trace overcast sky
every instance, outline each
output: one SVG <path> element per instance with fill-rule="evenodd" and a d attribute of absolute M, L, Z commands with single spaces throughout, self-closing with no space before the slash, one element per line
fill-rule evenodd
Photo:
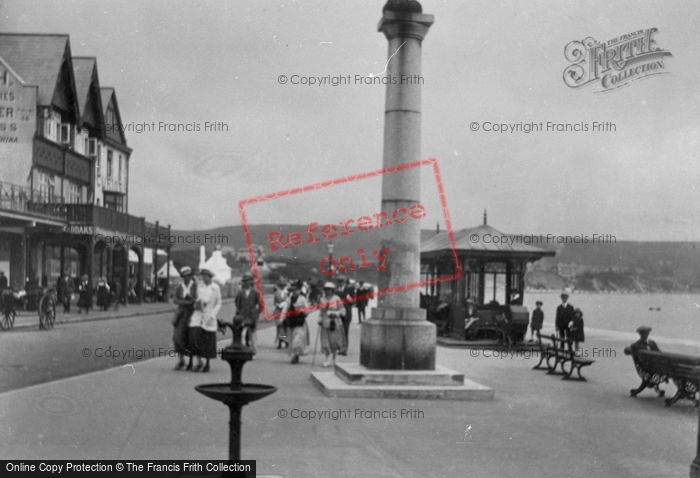
<path fill-rule="evenodd" d="M 423 44 L 423 109 L 422 158 L 436 157 L 442 173 L 449 210 L 456 229 L 479 225 L 486 207 L 490 224 L 501 231 L 534 234 L 611 234 L 627 240 L 700 240 L 700 142 L 700 44 L 698 3 L 693 1 L 554 1 L 424 0 L 422 9 L 436 18 Z M 236 204 L 242 199 L 381 168 L 385 86 L 375 85 L 307 86 L 278 83 L 278 76 L 380 75 L 387 59 L 387 41 L 376 28 L 384 1 L 355 0 L 351 2 L 273 0 L 172 2 L 152 1 L 54 1 L 0 0 L 2 32 L 69 33 L 73 56 L 97 56 L 100 84 L 115 87 L 124 123 L 157 122 L 204 125 L 205 121 L 226 123 L 229 132 L 126 133 L 131 148 L 130 213 L 185 229 L 241 224 Z M 602 42 L 654 26 L 656 44 L 674 55 L 664 60 L 666 74 L 643 79 L 613 92 L 597 93 L 599 86 L 571 89 L 561 79 L 568 62 L 563 49 L 569 42 L 590 37 Z M 377 211 L 380 203 L 379 182 L 368 181 L 323 199 L 283 203 L 257 209 L 248 219 L 258 223 L 325 221 L 332 222 Z M 617 132 L 544 132 L 503 134 L 470 130 L 471 123 L 613 123 Z M 423 174 L 422 202 L 434 209 L 438 204 L 432 174 Z M 429 213 L 422 227 L 433 228 L 439 217 Z"/>

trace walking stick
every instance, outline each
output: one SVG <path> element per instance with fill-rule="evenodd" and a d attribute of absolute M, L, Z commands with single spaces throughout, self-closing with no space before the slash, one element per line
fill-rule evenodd
<path fill-rule="evenodd" d="M 316 355 L 318 342 L 319 340 L 321 326 L 320 324 L 317 328 L 317 334 L 316 338 L 315 343 L 312 360 L 311 366 L 313 367 L 315 362 L 315 357 Z"/>

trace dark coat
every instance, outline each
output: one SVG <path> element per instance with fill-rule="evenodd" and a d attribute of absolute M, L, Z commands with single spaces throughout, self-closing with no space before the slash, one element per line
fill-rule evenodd
<path fill-rule="evenodd" d="M 556 310 L 555 327 L 560 330 L 564 330 L 568 329 L 568 324 L 573 320 L 574 316 L 574 308 L 571 304 L 567 303 L 566 306 L 559 305 Z"/>
<path fill-rule="evenodd" d="M 572 320 L 570 328 L 569 328 L 571 340 L 575 342 L 584 342 L 585 337 L 584 334 L 584 321 L 582 317 L 575 316 Z"/>
<path fill-rule="evenodd" d="M 533 310 L 530 325 L 532 330 L 539 330 L 542 328 L 544 319 L 544 312 L 540 309 Z"/>
<path fill-rule="evenodd" d="M 79 298 L 78 301 L 78 307 L 87 309 L 92 308 L 93 302 L 93 290 L 91 285 L 87 282 L 81 282 L 78 287 Z"/>
<path fill-rule="evenodd" d="M 258 320 L 260 312 L 260 303 L 257 291 L 255 288 L 251 288 L 249 293 L 246 297 L 246 291 L 242 288 L 235 297 L 236 315 L 236 319 L 241 321 L 245 324 L 254 324 Z"/>

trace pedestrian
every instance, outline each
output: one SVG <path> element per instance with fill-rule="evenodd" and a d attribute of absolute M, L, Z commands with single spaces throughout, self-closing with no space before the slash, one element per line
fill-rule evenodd
<path fill-rule="evenodd" d="M 64 313 L 70 313 L 70 310 L 72 295 L 74 291 L 73 281 L 67 274 L 62 274 L 57 281 L 56 291 L 57 289 L 57 300 L 63 305 Z"/>
<path fill-rule="evenodd" d="M 110 285 L 111 291 L 111 300 L 114 310 L 118 312 L 122 298 L 121 277 L 115 277 Z"/>
<path fill-rule="evenodd" d="M 185 363 L 184 356 L 189 356 L 189 362 L 186 370 L 192 370 L 193 366 L 193 353 L 189 346 L 189 326 L 194 310 L 195 301 L 197 296 L 197 288 L 192 269 L 188 266 L 184 266 L 180 271 L 182 281 L 177 288 L 175 295 L 174 302 L 178 305 L 173 322 L 174 329 L 173 336 L 174 350 L 178 354 L 179 360 L 174 370 L 179 370 L 183 368 Z"/>
<path fill-rule="evenodd" d="M 197 284 L 194 308 L 189 325 L 189 347 L 194 355 L 199 359 L 194 371 L 210 372 L 210 359 L 216 357 L 216 334 L 218 327 L 218 321 L 217 316 L 222 306 L 222 300 L 219 286 L 212 281 L 214 273 L 205 268 L 200 270 L 201 282 Z M 206 358 L 206 365 L 202 360 Z"/>
<path fill-rule="evenodd" d="M 365 311 L 369 301 L 370 288 L 366 285 L 364 281 L 360 281 L 356 296 L 357 298 L 356 306 L 358 310 L 358 319 L 359 323 L 366 319 L 365 315 Z"/>
<path fill-rule="evenodd" d="M 583 314 L 580 308 L 576 308 L 574 311 L 574 315 L 568 327 L 569 329 L 569 336 L 574 345 L 574 349 L 577 353 L 579 350 L 579 344 L 584 342 L 585 338 L 584 333 L 584 325 Z"/>
<path fill-rule="evenodd" d="M 347 350 L 347 346 L 343 324 L 343 320 L 346 310 L 339 296 L 335 294 L 335 284 L 332 282 L 326 282 L 323 289 L 324 295 L 321 300 L 320 319 L 318 324 L 321 328 L 320 332 L 322 351 L 326 356 L 326 360 L 322 366 L 327 367 L 332 363 L 335 367 L 336 359 L 336 355 L 342 351 Z"/>
<path fill-rule="evenodd" d="M 307 354 L 310 342 L 308 327 L 306 323 L 307 312 L 303 312 L 309 305 L 301 281 L 297 281 L 292 284 L 289 298 L 287 304 L 287 315 L 285 319 L 285 325 L 291 339 L 291 344 L 289 348 L 289 354 L 291 358 L 291 363 L 295 364 L 299 362 L 299 357 Z"/>
<path fill-rule="evenodd" d="M 278 315 L 282 316 L 284 313 L 286 308 L 287 298 L 286 282 L 282 279 L 280 279 L 275 287 L 274 300 L 274 315 Z M 275 341 L 278 350 L 284 343 L 285 348 L 289 348 L 288 332 L 285 326 L 285 322 L 284 317 L 282 317 L 276 321 L 276 336 Z"/>
<path fill-rule="evenodd" d="M 92 307 L 93 301 L 93 290 L 90 284 L 89 279 L 87 274 L 83 274 L 81 277 L 81 280 L 78 286 L 78 313 L 81 314 L 83 309 L 84 309 L 87 315 Z"/>
<path fill-rule="evenodd" d="M 569 294 L 563 292 L 560 296 L 563 303 L 559 305 L 556 310 L 555 322 L 555 326 L 561 339 L 566 339 L 568 335 L 568 325 L 574 317 L 574 309 L 572 305 L 568 303 Z"/>
<path fill-rule="evenodd" d="M 534 336 L 537 335 L 538 343 L 541 343 L 541 337 L 540 332 L 543 325 L 544 317 L 544 313 L 541 308 L 543 304 L 541 301 L 536 301 L 536 309 L 532 313 L 530 325 L 531 331 L 531 337 L 529 342 L 534 342 Z"/>
<path fill-rule="evenodd" d="M 9 283 L 8 279 L 3 270 L 0 270 L 0 296 L 4 290 L 9 288 Z"/>
<path fill-rule="evenodd" d="M 234 318 L 234 328 L 243 329 L 247 329 L 246 340 L 246 345 L 252 348 L 253 354 L 257 355 L 256 338 L 256 330 L 260 312 L 260 302 L 257 291 L 253 287 L 254 280 L 252 274 L 246 272 L 242 278 L 242 286 L 235 298 L 236 314 Z"/>
<path fill-rule="evenodd" d="M 97 299 L 96 304 L 98 308 L 102 311 L 106 311 L 111 304 L 111 297 L 110 288 L 105 277 L 100 277 L 97 284 Z"/>
<path fill-rule="evenodd" d="M 345 311 L 345 313 L 342 318 L 345 340 L 345 348 L 338 353 L 343 356 L 347 355 L 347 349 L 349 342 L 349 332 L 352 316 L 352 309 L 354 296 L 352 287 L 345 276 L 341 275 L 337 277 L 339 285 L 337 292 L 338 297 L 343 300 L 343 304 Z"/>

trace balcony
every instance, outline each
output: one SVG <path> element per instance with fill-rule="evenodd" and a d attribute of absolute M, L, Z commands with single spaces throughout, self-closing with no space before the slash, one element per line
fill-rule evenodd
<path fill-rule="evenodd" d="M 83 225 L 101 229 L 106 232 L 113 232 L 126 235 L 140 236 L 144 244 L 156 244 L 158 242 L 158 235 L 170 235 L 170 229 L 163 227 L 156 227 L 156 225 L 145 221 L 145 218 L 132 216 L 112 209 L 90 204 L 66 204 L 65 207 L 67 214 L 67 218 L 70 225 Z"/>
<path fill-rule="evenodd" d="M 27 187 L 5 182 L 0 182 L 0 211 L 7 211 L 26 215 L 28 220 L 45 218 L 65 222 L 67 218 L 67 213 L 65 205 L 61 203 L 61 198 L 57 196 L 33 190 Z"/>
<path fill-rule="evenodd" d="M 40 137 L 34 139 L 33 160 L 34 164 L 54 173 L 85 184 L 90 184 L 91 180 L 91 174 L 92 160 L 76 152 L 65 146 L 57 144 L 47 139 Z"/>
<path fill-rule="evenodd" d="M 90 204 L 66 204 L 67 218 L 70 224 L 88 225 L 110 231 L 142 236 L 146 233 L 146 225 L 145 218 L 141 218 L 122 213 L 115 210 Z"/>

